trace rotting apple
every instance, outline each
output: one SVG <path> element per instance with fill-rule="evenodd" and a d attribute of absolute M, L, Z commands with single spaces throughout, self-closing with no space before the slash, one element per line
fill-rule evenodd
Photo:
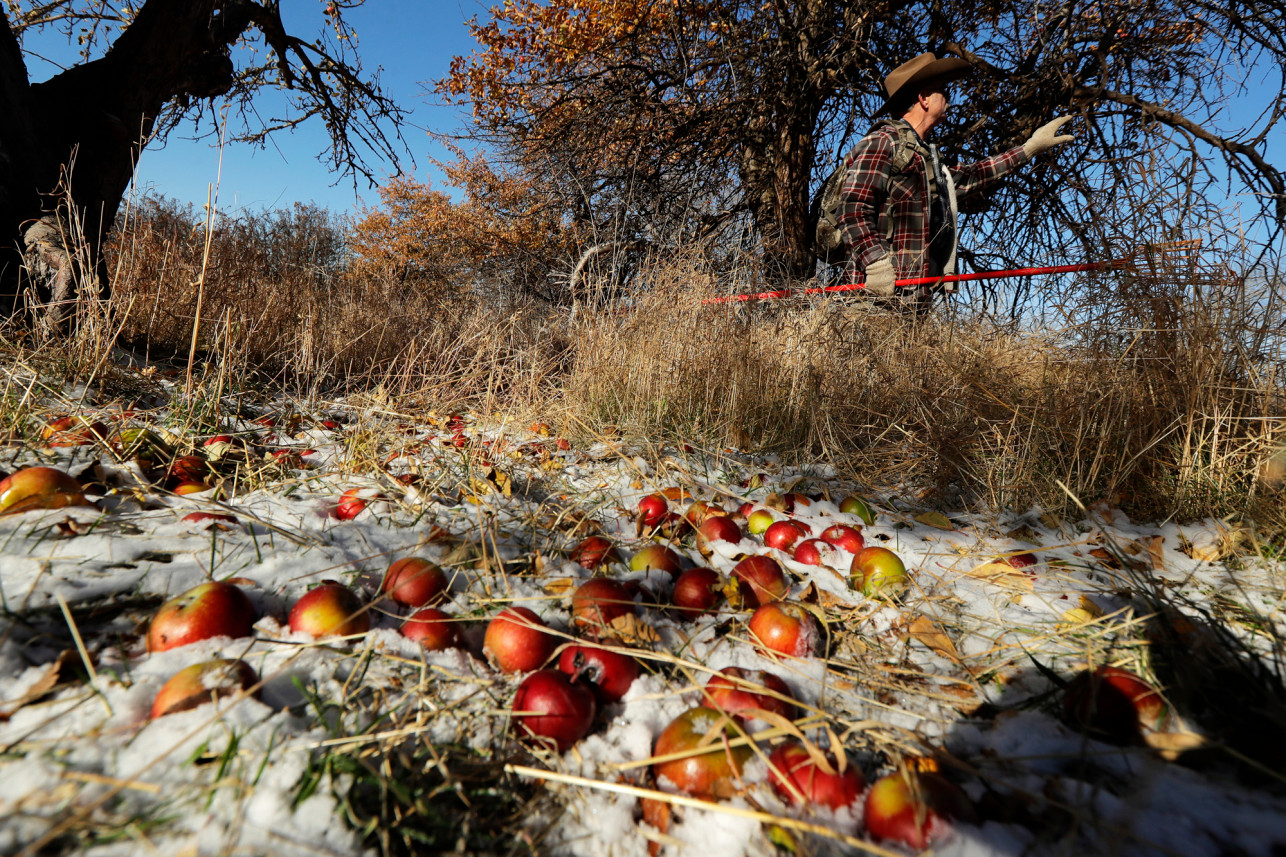
<path fill-rule="evenodd" d="M 629 566 L 632 571 L 662 570 L 673 576 L 679 574 L 682 569 L 682 558 L 678 553 L 668 546 L 660 543 L 651 543 L 639 549 L 630 559 Z"/>
<path fill-rule="evenodd" d="M 161 688 L 154 700 L 151 711 L 153 719 L 169 714 L 189 710 L 207 702 L 228 698 L 254 687 L 259 681 L 258 675 L 250 665 L 239 659 L 215 659 L 186 667 L 171 677 Z"/>
<path fill-rule="evenodd" d="M 438 608 L 426 607 L 415 612 L 405 620 L 400 629 L 401 634 L 408 639 L 418 643 L 427 651 L 438 651 L 458 647 L 460 643 L 460 635 L 457 621 L 451 616 Z"/>
<path fill-rule="evenodd" d="M 148 652 L 160 652 L 202 640 L 220 636 L 238 638 L 252 636 L 256 612 L 248 596 L 237 585 L 223 581 L 215 581 L 196 586 L 162 604 L 150 622 L 147 637 Z"/>
<path fill-rule="evenodd" d="M 588 636 L 594 637 L 611 633 L 610 626 L 616 619 L 635 612 L 635 605 L 632 595 L 619 581 L 606 578 L 592 578 L 581 585 L 572 593 L 571 604 L 572 626 Z"/>
<path fill-rule="evenodd" d="M 741 560 L 732 570 L 732 576 L 737 582 L 740 593 L 747 606 L 752 608 L 781 599 L 785 596 L 789 588 L 787 580 L 781 565 L 773 558 L 761 555 L 752 555 Z"/>
<path fill-rule="evenodd" d="M 1143 678 L 1126 669 L 1104 665 L 1096 669 L 1081 671 L 1064 689 L 1063 708 L 1066 719 L 1070 724 L 1094 737 L 1118 744 L 1134 743 L 1141 739 L 1145 731 L 1156 731 L 1169 712 L 1162 695 Z"/>
<path fill-rule="evenodd" d="M 638 503 L 639 515 L 645 527 L 650 528 L 658 526 L 664 519 L 669 510 L 668 502 L 663 494 L 655 493 L 644 496 Z"/>
<path fill-rule="evenodd" d="M 713 569 L 705 567 L 695 567 L 682 572 L 675 582 L 671 598 L 673 606 L 689 618 L 694 618 L 713 609 L 722 596 L 723 578 Z"/>
<path fill-rule="evenodd" d="M 586 686 L 574 681 L 558 670 L 547 669 L 537 671 L 526 677 L 519 686 L 513 700 L 514 725 L 522 735 L 538 742 L 551 742 L 561 754 L 590 732 L 596 712 L 595 694 Z"/>
<path fill-rule="evenodd" d="M 866 544 L 860 529 L 842 524 L 834 524 L 823 531 L 820 537 L 824 542 L 852 554 L 858 554 Z"/>
<path fill-rule="evenodd" d="M 770 526 L 772 526 L 776 519 L 772 511 L 764 508 L 760 508 L 750 512 L 747 516 L 747 530 L 750 534 L 757 535 L 765 533 Z"/>
<path fill-rule="evenodd" d="M 689 525 L 694 529 L 698 529 L 707 518 L 713 515 L 722 515 L 726 513 L 722 507 L 709 501 L 698 500 L 691 503 L 683 514 Z"/>
<path fill-rule="evenodd" d="M 821 642 L 821 632 L 816 618 L 802 605 L 776 602 L 757 607 L 748 623 L 748 629 L 757 648 L 767 656 L 782 655 L 798 658 L 810 657 L 815 654 Z"/>
<path fill-rule="evenodd" d="M 864 807 L 864 821 L 868 832 L 878 839 L 895 841 L 915 850 L 920 850 L 945 830 L 947 820 L 970 821 L 975 813 L 966 795 L 954 784 L 934 772 L 909 772 L 895 771 L 877 780 L 867 792 Z"/>
<path fill-rule="evenodd" d="M 521 606 L 511 606 L 501 611 L 488 623 L 484 639 L 484 651 L 496 668 L 505 673 L 523 672 L 538 669 L 550 658 L 558 643 L 557 638 L 549 633 L 549 628 L 531 609 Z"/>
<path fill-rule="evenodd" d="M 834 755 L 828 753 L 824 755 L 832 771 L 824 770 L 799 740 L 792 740 L 777 747 L 769 757 L 769 780 L 775 792 L 788 804 L 799 806 L 802 801 L 808 805 L 819 805 L 834 810 L 850 807 L 856 803 L 865 787 L 865 780 L 856 765 L 848 764 L 841 773 Z"/>
<path fill-rule="evenodd" d="M 640 674 L 641 668 L 637 659 L 623 653 L 599 647 L 577 644 L 565 647 L 559 656 L 558 669 L 573 679 L 588 683 L 600 705 L 604 705 L 619 702 Z"/>
<path fill-rule="evenodd" d="M 775 521 L 763 532 L 763 541 L 766 546 L 788 552 L 792 550 L 796 543 L 810 535 L 808 528 L 798 522 L 790 520 Z"/>
<path fill-rule="evenodd" d="M 412 607 L 423 607 L 439 603 L 445 598 L 449 582 L 446 573 L 436 563 L 421 557 L 404 557 L 392 562 L 382 581 L 380 590 L 396 603 Z"/>
<path fill-rule="evenodd" d="M 898 555 L 889 549 L 877 546 L 865 547 L 855 555 L 850 568 L 850 586 L 855 589 L 860 589 L 866 596 L 894 596 L 901 593 L 907 587 L 908 577 L 904 563 Z"/>
<path fill-rule="evenodd" d="M 596 535 L 587 537 L 575 546 L 570 553 L 570 559 L 585 568 L 592 570 L 596 569 L 604 563 L 613 563 L 620 562 L 621 558 L 615 546 L 611 540 L 605 537 Z"/>
<path fill-rule="evenodd" d="M 370 614 L 356 593 L 348 587 L 336 581 L 325 581 L 299 598 L 289 612 L 288 624 L 292 632 L 302 632 L 316 638 L 365 634 L 371 627 Z"/>
<path fill-rule="evenodd" d="M 748 712 L 753 709 L 760 709 L 777 714 L 789 720 L 797 719 L 799 713 L 795 696 L 786 682 L 774 673 L 762 670 L 751 670 L 739 667 L 725 667 L 710 677 L 703 690 L 704 704 L 733 715 L 743 720 L 749 717 Z"/>
<path fill-rule="evenodd" d="M 743 767 L 753 755 L 751 747 L 745 744 L 734 746 L 730 743 L 740 737 L 729 715 L 704 707 L 695 707 L 676 717 L 659 735 L 654 746 L 653 755 L 660 758 L 682 753 L 678 758 L 665 758 L 653 763 L 653 771 L 660 785 L 669 784 L 683 792 L 701 798 L 714 799 L 731 797 L 737 790 Z"/>
<path fill-rule="evenodd" d="M 92 506 L 85 496 L 83 487 L 78 481 L 62 470 L 45 466 L 35 466 L 16 471 L 0 481 L 0 514 L 11 514 L 33 509 L 55 509 L 73 506 Z"/>
<path fill-rule="evenodd" d="M 869 504 L 862 498 L 856 495 L 850 495 L 841 502 L 839 508 L 842 513 L 856 515 L 865 525 L 872 526 L 875 522 L 875 513 Z"/>

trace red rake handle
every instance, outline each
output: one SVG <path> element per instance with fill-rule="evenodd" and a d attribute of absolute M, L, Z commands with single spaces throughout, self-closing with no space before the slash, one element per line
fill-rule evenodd
<path fill-rule="evenodd" d="M 1114 261 L 1056 266 L 1034 267 L 941 277 L 908 278 L 895 281 L 896 286 L 907 287 L 930 284 L 962 282 L 1024 276 L 1081 272 L 1121 266 L 1125 261 Z M 784 290 L 709 298 L 702 301 L 703 305 L 720 303 L 775 299 L 798 295 L 853 291 L 864 289 L 864 282 L 796 290 Z"/>

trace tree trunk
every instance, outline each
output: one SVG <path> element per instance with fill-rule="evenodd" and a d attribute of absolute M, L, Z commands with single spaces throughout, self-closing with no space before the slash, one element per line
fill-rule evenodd
<path fill-rule="evenodd" d="M 6 116 L 0 132 L 0 227 L 5 238 L 0 273 L 0 298 L 11 313 L 18 308 L 23 287 L 33 294 L 45 321 L 58 323 L 69 304 L 79 298 L 107 298 L 107 286 L 101 250 L 132 176 L 138 157 L 167 101 L 180 96 L 208 97 L 228 90 L 232 84 L 233 65 L 211 34 L 215 0 L 147 0 L 138 15 L 102 58 L 71 68 L 42 83 L 30 84 L 4 11 L 0 8 L 0 100 Z M 25 254 L 25 269 L 13 264 L 15 248 Z"/>

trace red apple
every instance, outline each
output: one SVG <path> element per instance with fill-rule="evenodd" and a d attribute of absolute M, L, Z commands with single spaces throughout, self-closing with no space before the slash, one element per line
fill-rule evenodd
<path fill-rule="evenodd" d="M 855 515 L 868 526 L 874 525 L 875 515 L 869 504 L 862 497 L 851 495 L 842 501 L 839 508 L 841 512 Z"/>
<path fill-rule="evenodd" d="M 237 524 L 238 520 L 235 516 L 228 514 L 201 512 L 190 512 L 182 518 L 182 522 L 193 523 L 198 523 L 211 522 L 218 523 Z"/>
<path fill-rule="evenodd" d="M 296 601 L 289 613 L 288 624 L 292 632 L 302 632 L 317 638 L 363 634 L 370 630 L 371 621 L 370 615 L 355 592 L 342 584 L 334 581 L 326 581 L 307 592 Z"/>
<path fill-rule="evenodd" d="M 212 472 L 205 458 L 195 455 L 187 455 L 175 459 L 170 465 L 167 472 L 167 481 L 172 485 L 177 485 L 182 483 L 201 482 Z"/>
<path fill-rule="evenodd" d="M 868 832 L 878 839 L 895 841 L 917 851 L 922 849 L 945 828 L 947 819 L 967 821 L 973 818 L 973 809 L 967 798 L 959 788 L 935 773 L 910 773 L 895 772 L 878 779 L 867 793 L 864 808 L 864 819 Z"/>
<path fill-rule="evenodd" d="M 836 561 L 836 551 L 834 547 L 820 539 L 806 539 L 795 546 L 792 559 L 802 564 L 818 566 L 825 565 L 834 565 Z"/>
<path fill-rule="evenodd" d="M 51 467 L 37 466 L 16 471 L 0 481 L 0 513 L 7 514 L 34 509 L 56 509 L 71 506 L 92 506 L 84 495 L 84 490 L 80 483 L 63 471 Z"/>
<path fill-rule="evenodd" d="M 777 747 L 769 758 L 769 780 L 775 792 L 790 805 L 799 805 L 801 796 L 806 804 L 825 806 L 833 811 L 854 805 L 865 787 L 864 778 L 856 766 L 850 764 L 840 773 L 834 754 L 825 754 L 832 772 L 825 771 L 810 754 L 801 742 L 793 740 Z"/>
<path fill-rule="evenodd" d="M 764 533 L 776 520 L 771 510 L 761 508 L 753 511 L 747 515 L 747 531 L 752 534 L 757 535 Z"/>
<path fill-rule="evenodd" d="M 460 646 L 460 638 L 458 624 L 455 619 L 443 611 L 433 607 L 426 607 L 414 613 L 406 619 L 400 629 L 403 636 L 419 644 L 427 651 L 439 651 Z"/>
<path fill-rule="evenodd" d="M 631 594 L 619 581 L 603 578 L 594 578 L 579 586 L 572 595 L 571 608 L 573 626 L 587 635 L 593 636 L 610 633 L 610 624 L 619 617 L 634 613 L 635 605 Z"/>
<path fill-rule="evenodd" d="M 773 523 L 763 534 L 763 541 L 766 546 L 789 552 L 799 540 L 809 537 L 809 529 L 794 521 L 784 520 Z"/>
<path fill-rule="evenodd" d="M 1063 702 L 1064 714 L 1070 723 L 1098 738 L 1117 744 L 1127 744 L 1141 740 L 1144 731 L 1157 731 L 1168 712 L 1165 701 L 1153 686 L 1133 672 L 1112 666 L 1102 666 L 1093 671 L 1085 670 L 1078 674 L 1065 688 Z"/>
<path fill-rule="evenodd" d="M 672 595 L 672 604 L 690 618 L 694 618 L 711 610 L 718 602 L 722 594 L 722 577 L 713 569 L 702 567 L 695 567 L 680 574 L 675 583 Z"/>
<path fill-rule="evenodd" d="M 854 558 L 850 568 L 850 587 L 859 588 L 866 596 L 885 595 L 897 595 L 906 588 L 908 580 L 905 565 L 897 554 L 883 547 L 872 546 L 863 548 Z"/>
<path fill-rule="evenodd" d="M 696 707 L 679 716 L 668 725 L 656 739 L 653 756 L 663 757 L 682 753 L 682 757 L 654 762 L 653 771 L 661 787 L 670 785 L 688 794 L 703 798 L 724 798 L 734 795 L 740 781 L 742 768 L 752 756 L 753 750 L 747 745 L 733 747 L 727 743 L 739 737 L 730 718 L 710 708 Z"/>
<path fill-rule="evenodd" d="M 798 717 L 799 711 L 794 702 L 795 696 L 784 680 L 771 672 L 733 667 L 725 667 L 710 677 L 703 691 L 704 704 L 746 720 L 750 709 L 760 709 L 775 713 L 792 721 Z"/>
<path fill-rule="evenodd" d="M 570 553 L 570 559 L 583 567 L 592 570 L 596 569 L 605 562 L 610 563 L 620 562 L 621 558 L 612 542 L 603 536 L 589 536 L 580 542 Z"/>
<path fill-rule="evenodd" d="M 638 676 L 641 670 L 638 660 L 625 654 L 598 647 L 582 645 L 573 645 L 563 649 L 558 662 L 558 669 L 569 677 L 588 683 L 600 704 L 604 705 L 620 701 Z"/>
<path fill-rule="evenodd" d="M 770 557 L 759 555 L 753 555 L 743 559 L 733 568 L 732 575 L 747 606 L 752 608 L 783 598 L 790 589 L 780 563 Z"/>
<path fill-rule="evenodd" d="M 234 584 L 226 582 L 212 582 L 199 585 L 162 604 L 149 625 L 147 640 L 149 652 L 160 652 L 209 638 L 224 636 L 238 638 L 251 636 L 253 624 L 256 618 L 254 606 L 244 592 Z"/>
<path fill-rule="evenodd" d="M 705 519 L 698 530 L 696 541 L 698 549 L 703 555 L 709 556 L 713 551 L 710 546 L 710 542 L 722 542 L 736 545 L 742 538 L 741 528 L 729 517 L 725 515 L 711 515 Z"/>
<path fill-rule="evenodd" d="M 254 669 L 240 659 L 215 659 L 186 667 L 170 678 L 157 694 L 150 713 L 153 719 L 172 713 L 189 710 L 210 701 L 231 697 L 241 691 L 248 690 L 259 682 L 259 678 Z"/>
<path fill-rule="evenodd" d="M 484 650 L 498 669 L 505 673 L 522 672 L 538 669 L 550 658 L 558 643 L 558 639 L 548 632 L 548 627 L 530 608 L 514 606 L 502 610 L 488 624 L 484 639 Z"/>
<path fill-rule="evenodd" d="M 673 576 L 679 574 L 682 568 L 682 559 L 679 554 L 669 547 L 658 543 L 652 543 L 643 547 L 630 558 L 629 566 L 632 571 L 644 571 L 654 569 L 662 570 Z"/>
<path fill-rule="evenodd" d="M 757 608 L 749 621 L 748 627 L 753 641 L 762 652 L 770 656 L 777 654 L 800 658 L 813 656 L 821 643 L 821 632 L 816 619 L 810 612 L 797 604 L 769 603 Z"/>
<path fill-rule="evenodd" d="M 514 722 L 519 732 L 539 742 L 553 743 L 559 752 L 564 752 L 590 732 L 596 712 L 595 696 L 589 688 L 573 681 L 565 674 L 556 670 L 539 670 L 526 677 L 519 686 L 513 700 Z"/>
<path fill-rule="evenodd" d="M 1004 558 L 1004 562 L 1014 569 L 1023 569 L 1038 564 L 1039 560 L 1033 553 L 1028 552 L 1024 552 Z"/>
<path fill-rule="evenodd" d="M 642 498 L 638 503 L 639 514 L 644 526 L 650 528 L 657 526 L 662 522 L 669 511 L 669 506 L 665 496 L 659 493 L 653 493 Z"/>
<path fill-rule="evenodd" d="M 344 490 L 340 497 L 335 510 L 335 516 L 341 520 L 351 520 L 363 512 L 371 501 L 379 498 L 363 496 L 372 493 L 371 489 L 354 487 Z"/>
<path fill-rule="evenodd" d="M 235 441 L 232 435 L 224 434 L 220 434 L 211 437 L 203 442 L 202 447 L 209 447 L 221 444 L 231 444 Z"/>
<path fill-rule="evenodd" d="M 859 529 L 843 524 L 835 524 L 823 531 L 820 537 L 826 543 L 852 554 L 856 554 L 864 548 L 864 538 Z"/>
<path fill-rule="evenodd" d="M 437 564 L 420 557 L 404 557 L 392 563 L 386 573 L 381 585 L 381 591 L 387 594 L 397 604 L 414 607 L 422 607 L 438 603 L 445 598 L 449 582 L 446 574 Z"/>

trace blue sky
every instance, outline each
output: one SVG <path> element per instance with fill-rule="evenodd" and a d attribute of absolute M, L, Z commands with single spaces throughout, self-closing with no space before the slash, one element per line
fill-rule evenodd
<path fill-rule="evenodd" d="M 181 201 L 204 204 L 210 185 L 218 181 L 219 209 L 226 213 L 240 209 L 288 208 L 294 201 L 315 202 L 336 211 L 352 211 L 359 201 L 378 203 L 378 196 L 361 178 L 355 191 L 353 180 L 334 174 L 315 156 L 330 144 L 321 122 L 311 121 L 290 133 L 277 134 L 263 150 L 245 144 L 224 146 L 220 170 L 220 151 L 208 141 L 191 142 L 180 127 L 162 148 L 151 146 L 142 153 L 135 183 Z M 432 147 L 424 129 L 447 132 L 461 129 L 467 117 L 451 109 L 433 106 L 424 94 L 428 83 L 445 75 L 454 54 L 467 54 L 476 46 L 464 22 L 474 15 L 485 18 L 488 4 L 472 0 L 375 0 L 345 15 L 357 30 L 359 50 L 367 70 L 382 67 L 381 84 L 412 115 L 403 133 L 416 163 L 413 171 L 422 181 L 438 178 L 429 160 L 435 156 L 449 159 L 444 151 Z M 322 20 L 320 0 L 284 0 L 282 7 L 288 26 L 294 26 L 298 35 L 311 38 Z M 53 58 L 69 55 L 64 39 L 41 39 L 39 52 Z M 29 74 L 33 80 L 47 79 L 57 68 L 28 55 Z M 266 93 L 257 105 L 266 114 L 271 111 L 273 93 Z M 386 162 L 373 162 L 378 173 L 391 174 L 396 166 Z"/>

